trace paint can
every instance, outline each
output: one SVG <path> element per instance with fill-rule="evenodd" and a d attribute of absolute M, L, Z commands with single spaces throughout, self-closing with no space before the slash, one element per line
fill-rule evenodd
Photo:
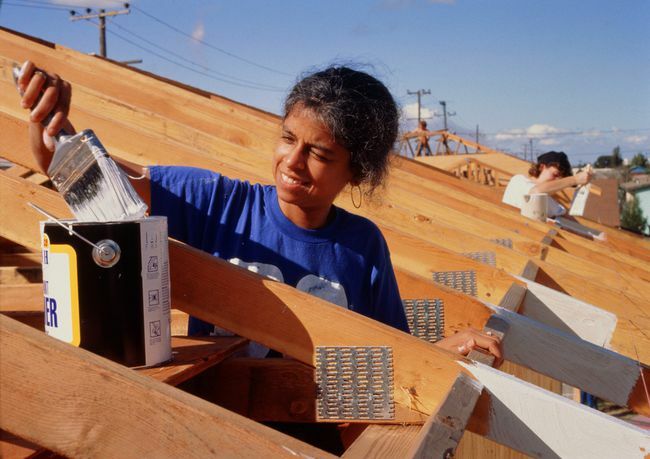
<path fill-rule="evenodd" d="M 524 195 L 521 210 L 521 215 L 531 219 L 546 222 L 548 214 L 548 194 L 544 193 L 536 193 Z"/>
<path fill-rule="evenodd" d="M 126 222 L 113 222 L 43 221 L 41 225 L 45 326 L 46 333 L 58 339 L 93 352 L 128 367 L 149 367 L 171 360 L 170 303 L 167 222 L 165 217 L 149 217 Z"/>

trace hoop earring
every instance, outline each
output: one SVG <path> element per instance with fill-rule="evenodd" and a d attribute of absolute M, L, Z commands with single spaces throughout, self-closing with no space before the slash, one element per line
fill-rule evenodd
<path fill-rule="evenodd" d="M 351 199 L 353 206 L 357 209 L 361 207 L 362 201 L 362 193 L 361 189 L 359 185 L 353 185 L 355 186 L 351 186 L 350 191 L 351 189 Z M 354 194 L 354 190 L 356 187 L 359 191 L 359 200 L 358 205 L 355 201 Z"/>

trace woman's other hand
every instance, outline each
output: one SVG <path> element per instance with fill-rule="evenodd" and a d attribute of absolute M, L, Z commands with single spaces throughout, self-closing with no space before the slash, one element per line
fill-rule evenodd
<path fill-rule="evenodd" d="M 483 332 L 472 328 L 468 328 L 436 342 L 436 345 L 446 350 L 466 356 L 474 349 L 482 350 L 490 354 L 495 357 L 493 367 L 499 367 L 503 360 L 500 338 L 487 332 Z"/>

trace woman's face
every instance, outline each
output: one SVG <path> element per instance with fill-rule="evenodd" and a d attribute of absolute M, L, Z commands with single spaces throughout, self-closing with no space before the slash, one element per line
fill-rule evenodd
<path fill-rule="evenodd" d="M 350 152 L 344 147 L 337 143 L 326 125 L 317 118 L 311 110 L 297 104 L 283 121 L 281 137 L 276 147 L 273 162 L 273 173 L 281 207 L 286 212 L 286 205 L 298 206 L 304 211 L 328 211 L 335 198 L 340 192 L 353 178 L 350 163 Z"/>
<path fill-rule="evenodd" d="M 537 178 L 538 183 L 543 183 L 561 178 L 563 177 L 558 167 L 554 166 L 547 166 L 543 164 L 541 166 L 541 171 L 539 177 Z"/>

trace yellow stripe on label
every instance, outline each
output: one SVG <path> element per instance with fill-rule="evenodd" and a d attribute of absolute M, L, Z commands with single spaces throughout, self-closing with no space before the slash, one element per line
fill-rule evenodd
<path fill-rule="evenodd" d="M 72 332 L 72 341 L 69 343 L 78 347 L 81 339 L 80 329 L 79 308 L 78 272 L 77 263 L 77 255 L 72 246 L 65 244 L 50 244 L 50 254 L 62 254 L 67 255 L 68 259 L 69 290 L 70 296 L 70 305 Z"/>

